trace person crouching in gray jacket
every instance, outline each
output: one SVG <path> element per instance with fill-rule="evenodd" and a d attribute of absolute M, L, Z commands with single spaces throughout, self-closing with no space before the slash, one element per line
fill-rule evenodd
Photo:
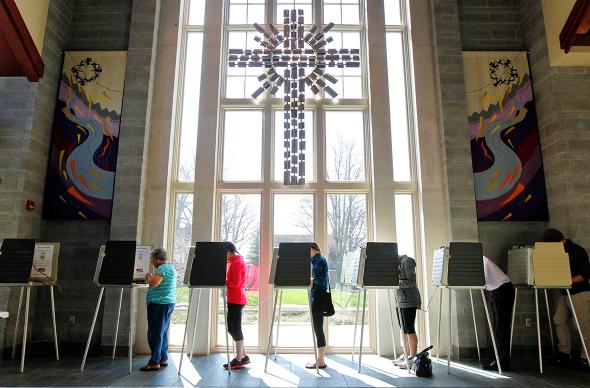
<path fill-rule="evenodd" d="M 408 358 L 417 354 L 418 339 L 415 328 L 416 312 L 421 306 L 421 297 L 417 286 L 416 277 L 416 261 L 408 256 L 404 255 L 400 257 L 399 270 L 399 289 L 397 293 L 398 311 L 398 320 L 406 338 L 405 345 Z M 405 358 L 399 358 L 395 364 L 402 369 L 406 369 Z"/>

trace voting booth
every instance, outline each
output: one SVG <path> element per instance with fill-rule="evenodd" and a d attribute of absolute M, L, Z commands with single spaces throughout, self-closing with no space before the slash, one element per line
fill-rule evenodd
<path fill-rule="evenodd" d="M 276 318 L 277 322 L 277 329 L 276 340 L 274 343 L 276 359 L 282 309 L 283 291 L 286 289 L 307 289 L 309 310 L 311 320 L 312 315 L 310 290 L 312 285 L 311 242 L 300 242 L 298 243 L 280 243 L 278 248 L 274 247 L 269 278 L 269 283 L 273 289 L 274 297 L 273 310 L 267 351 L 265 363 L 265 372 L 267 371 L 269 355 L 273 342 L 273 335 Z M 319 369 L 317 366 L 317 346 L 312 324 L 310 321 L 314 348 L 314 354 L 316 362 L 316 372 L 319 373 Z M 277 316 L 277 307 L 278 305 L 279 311 Z"/>
<path fill-rule="evenodd" d="M 512 316 L 510 340 L 510 348 L 512 348 L 512 342 L 515 316 L 517 305 L 519 288 L 533 288 L 535 295 L 535 301 L 537 328 L 537 336 L 540 373 L 543 373 L 542 350 L 538 291 L 542 289 L 544 293 L 552 348 L 555 354 L 554 338 L 548 294 L 548 289 L 565 289 L 577 330 L 581 337 L 586 357 L 588 357 L 587 345 L 584 341 L 575 310 L 571 301 L 570 290 L 572 283 L 568 254 L 564 251 L 564 245 L 560 242 L 536 242 L 533 248 L 529 246 L 513 247 L 508 253 L 508 275 L 515 286 L 515 296 Z"/>
<path fill-rule="evenodd" d="M 370 289 L 378 289 L 387 290 L 388 304 L 391 321 L 391 332 L 394 354 L 394 358 L 397 358 L 395 338 L 395 330 L 393 324 L 395 322 L 391 300 L 391 291 L 395 292 L 399 287 L 399 259 L 397 243 L 389 242 L 367 242 L 366 246 L 362 247 L 360 251 L 359 264 L 357 274 L 356 284 L 358 292 L 358 300 L 356 312 L 352 351 L 352 357 L 354 361 L 354 356 L 358 326 L 358 320 L 360 304 L 360 294 L 362 291 L 363 297 L 359 351 L 358 370 L 360 373 L 362 365 L 364 326 L 367 292 Z"/>
<path fill-rule="evenodd" d="M 115 359 L 124 289 L 130 289 L 130 314 L 128 351 L 129 373 L 132 372 L 133 338 L 134 300 L 137 288 L 147 288 L 148 286 L 145 282 L 145 275 L 149 273 L 151 246 L 145 245 L 137 245 L 135 241 L 119 241 L 111 240 L 100 247 L 96 266 L 93 281 L 100 289 L 98 298 L 80 370 L 84 371 L 86 361 L 97 318 L 105 288 L 119 288 L 119 300 L 114 342 L 111 359 Z"/>
<path fill-rule="evenodd" d="M 49 287 L 54 341 L 56 359 L 59 360 L 59 351 L 57 333 L 55 308 L 54 287 L 57 281 L 58 260 L 60 243 L 38 243 L 31 239 L 4 239 L 0 251 L 0 287 L 19 287 L 20 291 L 12 348 L 12 358 L 15 358 L 17 338 L 20 326 L 20 317 L 23 306 L 23 296 L 25 300 L 25 304 L 20 370 L 23 374 L 26 353 L 30 302 L 30 295 L 31 287 Z"/>
<path fill-rule="evenodd" d="M 192 358 L 192 354 L 194 349 L 198 311 L 201 299 L 201 293 L 203 289 L 221 289 L 224 306 L 223 314 L 225 323 L 227 319 L 226 281 L 228 242 L 197 242 L 194 247 L 190 248 L 187 264 L 184 276 L 184 284 L 189 287 L 190 291 L 189 296 L 189 306 L 186 321 L 178 373 L 180 376 L 184 357 L 186 341 L 186 333 L 192 308 L 192 298 L 194 289 L 198 289 L 199 293 L 194 319 L 192 343 L 189 357 Z M 230 345 L 227 324 L 226 325 L 226 348 L 228 371 L 231 375 L 230 358 L 230 353 L 229 349 Z"/>
<path fill-rule="evenodd" d="M 479 290 L 484 307 L 493 347 L 496 362 L 498 366 L 498 373 L 502 373 L 495 337 L 484 292 L 485 286 L 485 280 L 482 243 L 477 242 L 450 242 L 448 246 L 444 246 L 434 251 L 432 280 L 439 293 L 439 307 L 437 327 L 437 358 L 440 358 L 441 319 L 443 298 L 443 290 L 447 289 L 448 301 L 448 325 L 447 342 L 448 346 L 447 357 L 447 369 L 450 374 L 450 356 L 452 345 L 451 304 L 452 300 L 451 295 L 454 290 L 468 290 L 470 298 L 478 357 L 481 363 L 479 342 L 473 298 L 473 290 Z"/>

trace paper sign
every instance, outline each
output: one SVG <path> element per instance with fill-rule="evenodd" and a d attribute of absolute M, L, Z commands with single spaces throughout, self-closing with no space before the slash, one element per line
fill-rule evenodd
<path fill-rule="evenodd" d="M 52 244 L 48 244 L 36 243 L 35 248 L 33 262 L 33 266 L 31 272 L 31 278 L 39 279 L 43 279 L 47 280 L 52 279 L 53 259 L 55 246 Z"/>
<path fill-rule="evenodd" d="M 151 246 L 143 245 L 138 245 L 136 248 L 134 272 L 133 280 L 144 280 L 145 276 L 149 271 L 150 261 L 150 255 L 152 248 Z"/>

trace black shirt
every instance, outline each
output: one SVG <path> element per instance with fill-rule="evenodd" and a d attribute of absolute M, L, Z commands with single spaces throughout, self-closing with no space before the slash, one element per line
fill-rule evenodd
<path fill-rule="evenodd" d="M 570 291 L 572 295 L 587 291 L 590 291 L 590 284 L 588 281 L 590 278 L 590 262 L 589 257 L 585 249 L 568 239 L 564 244 L 565 251 L 568 253 L 571 273 L 572 278 L 578 275 L 584 276 L 584 282 L 574 283 Z"/>

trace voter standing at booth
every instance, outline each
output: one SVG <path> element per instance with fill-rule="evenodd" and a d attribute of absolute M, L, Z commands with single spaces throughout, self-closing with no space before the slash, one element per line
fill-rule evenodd
<path fill-rule="evenodd" d="M 154 371 L 158 370 L 162 367 L 168 366 L 168 334 L 172 312 L 173 312 L 176 300 L 176 272 L 172 264 L 167 263 L 167 256 L 166 251 L 162 248 L 156 248 L 151 253 L 151 261 L 154 268 L 154 273 L 147 273 L 144 279 L 149 286 L 146 299 L 147 307 L 148 329 L 147 337 L 149 346 L 151 350 L 151 356 L 146 366 L 140 368 L 141 371 Z"/>
<path fill-rule="evenodd" d="M 317 355 L 317 368 L 322 369 L 326 368 L 325 358 L 326 342 L 326 338 L 323 329 L 324 317 L 321 306 L 318 306 L 323 300 L 321 293 L 326 293 L 328 289 L 328 265 L 326 259 L 321 255 L 321 251 L 318 244 L 314 242 L 311 247 L 311 257 L 313 282 L 311 292 L 311 301 L 312 319 L 317 345 L 318 354 Z M 316 363 L 307 363 L 305 366 L 306 369 L 316 369 Z"/>
<path fill-rule="evenodd" d="M 236 345 L 236 357 L 230 363 L 232 369 L 241 369 L 251 362 L 249 356 L 245 354 L 244 338 L 242 328 L 242 319 L 243 311 L 247 303 L 246 287 L 247 273 L 247 267 L 244 259 L 239 253 L 233 243 L 227 242 L 227 266 L 226 275 L 227 297 L 228 314 L 227 315 L 227 327 L 228 331 Z M 224 364 L 224 368 L 228 368 L 228 364 Z"/>
<path fill-rule="evenodd" d="M 400 257 L 398 270 L 399 272 L 399 289 L 397 293 L 398 313 L 398 319 L 403 332 L 406 339 L 405 344 L 407 356 L 412 357 L 417 354 L 418 339 L 415 328 L 415 323 L 417 311 L 421 306 L 421 297 L 416 280 L 416 260 L 406 255 Z M 398 360 L 394 360 L 394 364 L 401 369 L 407 369 L 406 358 L 403 354 Z"/>
<path fill-rule="evenodd" d="M 563 233 L 556 229 L 551 228 L 546 230 L 543 236 L 543 242 L 561 242 L 564 246 L 565 251 L 568 255 L 572 280 L 572 287 L 570 291 L 572 302 L 577 316 L 584 341 L 590 347 L 590 263 L 588 255 L 585 249 L 579 245 L 564 237 Z M 572 317 L 566 292 L 562 290 L 553 318 L 555 325 L 558 342 L 558 352 L 556 360 L 558 365 L 564 367 L 568 367 L 572 364 L 571 349 L 572 351 L 570 324 Z M 581 351 L 580 367 L 588 369 L 588 360 L 584 358 L 585 354 Z"/>
<path fill-rule="evenodd" d="M 485 256 L 483 257 L 484 265 L 485 289 L 491 293 L 491 302 L 494 319 L 494 334 L 497 344 L 499 358 L 502 370 L 506 371 L 510 370 L 510 330 L 515 291 L 510 278 L 491 260 Z M 499 370 L 496 361 L 492 362 L 481 367 L 486 370 Z"/>

